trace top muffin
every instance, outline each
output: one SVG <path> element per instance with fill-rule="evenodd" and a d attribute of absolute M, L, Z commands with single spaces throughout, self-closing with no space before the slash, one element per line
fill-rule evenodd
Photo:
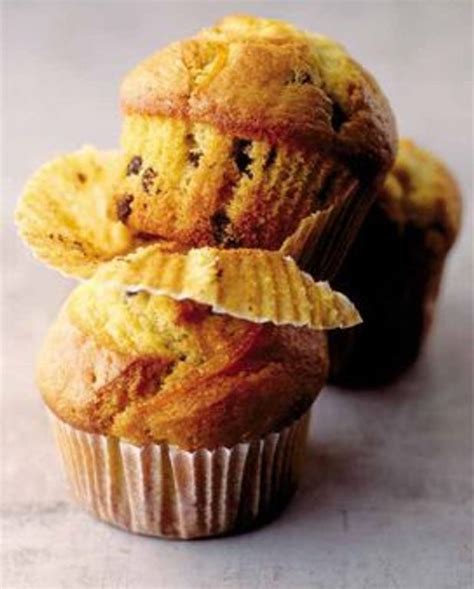
<path fill-rule="evenodd" d="M 229 17 L 192 38 L 172 44 L 142 62 L 126 76 L 121 89 L 121 103 L 125 118 L 122 139 L 126 158 L 121 189 L 115 200 L 115 215 L 135 231 L 195 246 L 246 247 L 277 249 L 308 215 L 350 198 L 363 200 L 368 187 L 380 180 L 393 161 L 396 139 L 395 125 L 388 103 L 373 78 L 336 43 L 325 37 L 307 34 L 281 22 L 249 17 Z"/>

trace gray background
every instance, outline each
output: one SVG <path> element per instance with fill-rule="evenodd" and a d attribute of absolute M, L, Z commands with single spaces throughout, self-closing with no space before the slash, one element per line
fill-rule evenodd
<path fill-rule="evenodd" d="M 299 25 L 335 36 L 376 75 L 394 106 L 401 130 L 445 158 L 457 175 L 467 203 L 471 197 L 471 64 L 471 6 L 469 2 L 362 2 L 212 3 L 84 2 L 4 2 L 3 70 L 3 285 L 2 490 L 3 528 L 2 540 L 3 587 L 10 588 L 284 588 L 460 589 L 470 586 L 472 543 L 472 352 L 470 211 L 466 211 L 463 235 L 451 257 L 434 330 L 420 363 L 396 385 L 383 391 L 355 393 L 326 389 L 315 405 L 306 473 L 299 493 L 287 511 L 269 527 L 240 537 L 200 542 L 169 542 L 129 535 L 92 520 L 69 503 L 45 417 L 33 381 L 34 358 L 44 332 L 73 283 L 38 264 L 18 240 L 11 222 L 14 204 L 28 175 L 39 165 L 56 154 L 90 143 L 105 147 L 117 144 L 120 127 L 116 93 L 121 76 L 142 57 L 172 40 L 189 34 L 227 12 L 244 11 L 287 18 Z"/>

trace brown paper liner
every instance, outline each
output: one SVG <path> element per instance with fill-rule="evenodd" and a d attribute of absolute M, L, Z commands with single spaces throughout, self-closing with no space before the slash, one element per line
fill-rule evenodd
<path fill-rule="evenodd" d="M 438 229 L 423 228 L 408 224 L 402 229 L 397 221 L 393 221 L 380 206 L 376 205 L 370 212 L 364 225 L 337 277 L 334 284 L 354 300 L 364 319 L 364 323 L 352 329 L 328 333 L 330 356 L 330 383 L 351 388 L 372 388 L 388 385 L 404 373 L 418 358 L 432 322 L 447 253 L 449 248 L 442 233 Z"/>
<path fill-rule="evenodd" d="M 376 190 L 372 187 L 362 187 L 351 173 L 341 171 L 332 186 L 327 199 L 330 204 L 325 208 L 316 212 L 302 220 L 297 230 L 285 240 L 280 250 L 285 254 L 293 257 L 301 268 L 309 273 L 317 280 L 332 280 L 335 276 L 360 228 L 363 221 L 375 197 Z"/>
<path fill-rule="evenodd" d="M 72 427 L 50 413 L 53 429 L 66 474 L 77 502 L 98 518 L 132 532 L 178 539 L 186 539 L 222 535 L 244 530 L 269 520 L 283 508 L 295 490 L 307 434 L 310 410 L 284 429 L 248 443 L 241 443 L 229 448 L 221 447 L 212 450 L 202 449 L 191 452 L 163 443 L 140 447 L 116 438 L 85 432 Z"/>

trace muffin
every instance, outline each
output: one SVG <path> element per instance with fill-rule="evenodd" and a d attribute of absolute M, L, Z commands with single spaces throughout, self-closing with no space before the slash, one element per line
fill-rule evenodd
<path fill-rule="evenodd" d="M 315 283 L 279 254 L 266 254 L 265 263 L 276 269 L 286 267 L 291 287 L 306 292 L 306 306 L 301 295 L 290 308 L 287 295 L 277 292 L 272 274 L 260 276 L 267 286 L 260 305 L 256 291 L 230 280 L 239 259 L 256 255 L 252 250 L 223 256 L 210 248 L 194 255 L 164 252 L 156 248 L 150 264 L 149 249 L 115 261 L 73 291 L 47 335 L 38 364 L 37 382 L 50 413 L 66 472 L 77 500 L 97 517 L 131 531 L 175 538 L 205 537 L 243 530 L 271 518 L 284 506 L 294 490 L 304 447 L 309 410 L 325 381 L 329 365 L 325 333 L 316 329 L 352 325 L 360 319 L 349 301 L 323 284 Z M 140 269 L 144 286 L 134 286 L 134 272 Z M 289 323 L 288 317 L 300 316 L 300 328 Z M 253 265 L 264 274 L 261 253 Z M 246 314 L 250 319 L 236 318 L 234 314 Z M 192 290 L 199 302 L 188 297 Z M 175 292 L 172 297 L 156 292 Z M 265 308 L 267 317 L 258 314 Z"/>
<path fill-rule="evenodd" d="M 340 46 L 323 37 L 309 35 L 283 23 L 247 17 L 230 17 L 190 39 L 169 46 L 137 67 L 126 78 L 121 91 L 124 124 L 121 150 L 103 152 L 89 147 L 55 159 L 38 170 L 28 182 L 15 215 L 20 233 L 39 259 L 66 275 L 85 280 L 71 295 L 48 333 L 38 365 L 38 384 L 49 411 L 68 478 L 79 502 L 101 519 L 135 532 L 175 538 L 207 537 L 242 530 L 271 518 L 286 502 L 295 488 L 311 405 L 326 380 L 328 359 L 325 330 L 349 327 L 361 322 L 357 310 L 344 296 L 299 269 L 306 266 L 318 280 L 333 275 L 366 212 L 381 181 L 393 161 L 396 136 L 392 112 L 376 83 Z"/>
<path fill-rule="evenodd" d="M 456 183 L 446 166 L 432 154 L 407 139 L 401 141 L 396 162 L 374 204 L 334 284 L 348 294 L 357 305 L 365 323 L 345 333 L 330 334 L 331 382 L 351 387 L 379 386 L 394 380 L 416 360 L 431 325 L 447 255 L 459 232 L 461 216 L 461 199 Z"/>
<path fill-rule="evenodd" d="M 373 78 L 336 43 L 325 37 L 306 34 L 285 23 L 245 16 L 227 18 L 189 39 L 171 44 L 141 63 L 126 76 L 121 88 L 121 102 L 124 118 L 121 146 L 125 157 L 121 188 L 115 199 L 115 216 L 134 232 L 194 246 L 239 247 L 278 250 L 308 216 L 318 227 L 303 250 L 307 257 L 314 249 L 313 268 L 318 278 L 332 277 L 373 198 L 374 190 L 393 162 L 396 139 L 395 125 L 390 107 Z"/>

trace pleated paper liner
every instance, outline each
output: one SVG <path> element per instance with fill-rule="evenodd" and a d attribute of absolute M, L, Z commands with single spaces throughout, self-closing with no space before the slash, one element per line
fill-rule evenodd
<path fill-rule="evenodd" d="M 191 452 L 163 443 L 139 447 L 119 439 L 85 432 L 71 427 L 48 411 L 67 479 L 77 502 L 99 519 L 136 533 L 179 539 L 201 538 L 228 534 L 243 531 L 266 522 L 279 513 L 291 497 L 297 485 L 307 434 L 310 410 L 282 430 L 253 441 L 211 450 L 201 449 Z"/>
<path fill-rule="evenodd" d="M 213 248 L 202 248 L 190 250 L 187 254 L 164 252 L 159 245 L 150 245 L 101 265 L 92 279 L 94 286 L 100 287 L 100 283 L 120 286 L 129 291 L 147 291 L 154 295 L 164 295 L 178 300 L 189 299 L 210 306 L 214 312 L 224 314 L 258 323 L 269 321 L 278 325 L 308 326 L 314 329 L 327 329 L 347 327 L 360 323 L 360 316 L 350 301 L 342 294 L 332 290 L 326 282 L 314 282 L 310 276 L 301 271 L 293 259 L 276 252 L 248 249 L 224 250 Z"/>
<path fill-rule="evenodd" d="M 32 177 L 26 186 L 16 212 L 16 220 L 20 234 L 40 260 L 67 275 L 87 279 L 104 263 L 118 256 L 133 251 L 145 243 L 147 238 L 131 232 L 117 217 L 115 197 L 119 191 L 124 157 L 119 151 L 99 151 L 89 146 L 81 150 L 55 159 L 41 167 Z M 321 175 L 324 181 L 320 192 L 324 197 L 323 209 L 309 216 L 301 222 L 296 232 L 285 240 L 281 252 L 292 257 L 302 266 L 306 268 L 318 279 L 330 278 L 350 244 L 354 232 L 365 213 L 364 206 L 368 199 L 361 192 L 353 175 L 341 169 L 336 175 L 329 165 L 322 166 Z M 173 248 L 173 244 L 161 242 L 163 247 Z M 177 250 L 187 250 L 183 244 Z"/>
<path fill-rule="evenodd" d="M 342 173 L 338 179 L 332 201 L 326 208 L 316 212 L 302 220 L 296 232 L 285 240 L 280 250 L 283 254 L 292 256 L 301 268 L 306 271 L 317 280 L 332 280 L 337 273 L 355 238 L 373 202 L 375 191 L 373 187 L 365 188 L 359 185 L 352 175 Z"/>
<path fill-rule="evenodd" d="M 84 278 L 89 277 L 100 263 L 133 248 L 133 238 L 126 226 L 111 217 L 109 207 L 121 173 L 122 159 L 119 151 L 99 151 L 91 147 L 85 147 L 79 151 L 56 158 L 42 166 L 36 171 L 26 185 L 16 211 L 16 221 L 20 235 L 31 248 L 38 259 L 67 275 Z"/>

